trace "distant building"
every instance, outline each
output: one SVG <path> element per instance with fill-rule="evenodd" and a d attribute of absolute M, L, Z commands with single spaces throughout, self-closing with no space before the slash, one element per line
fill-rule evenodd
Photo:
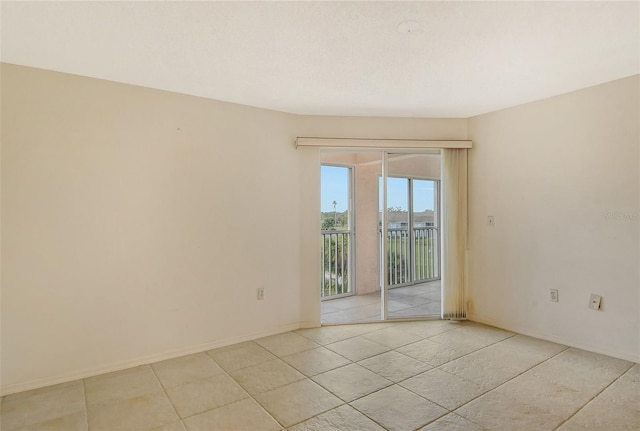
<path fill-rule="evenodd" d="M 387 213 L 388 227 L 392 229 L 397 228 L 408 228 L 408 211 L 391 211 Z M 435 226 L 435 215 L 433 210 L 426 210 L 421 212 L 414 212 L 413 214 L 414 228 Z M 380 212 L 379 217 L 379 227 L 381 230 L 381 221 L 382 215 Z"/>

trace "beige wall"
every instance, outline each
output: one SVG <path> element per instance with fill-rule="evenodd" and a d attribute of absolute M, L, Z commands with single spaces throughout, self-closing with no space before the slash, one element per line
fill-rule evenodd
<path fill-rule="evenodd" d="M 456 120 L 308 118 L 144 88 L 23 67 L 2 64 L 2 319 L 2 393 L 9 393 L 163 359 L 304 326 L 320 324 L 319 271 L 319 152 L 313 149 L 295 150 L 294 137 L 312 133 L 328 136 L 369 130 L 373 137 L 382 129 L 390 136 L 407 134 L 427 138 L 450 134 L 466 139 L 466 121 Z M 265 301 L 256 300 L 256 288 L 265 287 Z"/>
<path fill-rule="evenodd" d="M 299 116 L 297 122 L 298 136 L 317 137 L 338 137 L 384 139 L 403 139 L 462 140 L 467 139 L 467 132 L 468 120 L 464 119 L 403 118 L 373 117 L 347 117 L 325 116 Z"/>
<path fill-rule="evenodd" d="M 470 137 L 475 142 L 470 157 L 470 263 L 469 278 L 472 306 L 471 319 L 598 352 L 640 362 L 639 185 L 639 122 L 640 78 L 636 76 L 583 90 L 470 119 Z M 594 312 L 586 307 L 591 292 L 604 296 L 602 309 Z M 559 289 L 559 303 L 553 303 L 548 300 L 550 288 Z M 487 215 L 495 216 L 495 228 L 488 227 Z"/>
<path fill-rule="evenodd" d="M 316 286 L 317 268 L 305 251 L 307 224 L 320 219 L 314 206 L 320 190 L 301 187 L 319 175 L 317 153 L 295 151 L 294 116 L 209 100 L 22 67 L 2 65 L 2 260 L 2 385 L 5 392 L 83 376 L 317 323 L 319 319 L 303 307 L 304 286 Z M 265 300 L 256 300 L 256 287 L 265 287 Z"/>

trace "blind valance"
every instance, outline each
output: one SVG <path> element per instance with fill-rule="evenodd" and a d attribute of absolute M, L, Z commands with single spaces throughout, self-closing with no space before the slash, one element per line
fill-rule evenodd
<path fill-rule="evenodd" d="M 380 139 L 358 138 L 337 138 L 315 137 L 297 137 L 296 142 L 296 147 L 310 147 L 323 148 L 346 149 L 373 149 L 406 150 L 431 148 L 446 149 L 468 149 L 472 148 L 472 140 L 439 140 L 417 139 Z"/>

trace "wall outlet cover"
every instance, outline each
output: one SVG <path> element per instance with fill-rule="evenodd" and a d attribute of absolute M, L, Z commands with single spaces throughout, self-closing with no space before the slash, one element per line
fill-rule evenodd
<path fill-rule="evenodd" d="M 594 294 L 590 294 L 589 304 L 589 308 L 596 310 L 600 309 L 601 301 L 602 297 L 598 295 Z"/>
<path fill-rule="evenodd" d="M 553 302 L 557 302 L 559 301 L 558 294 L 558 290 L 556 289 L 550 289 L 550 293 L 549 291 L 550 297 L 550 301 Z"/>

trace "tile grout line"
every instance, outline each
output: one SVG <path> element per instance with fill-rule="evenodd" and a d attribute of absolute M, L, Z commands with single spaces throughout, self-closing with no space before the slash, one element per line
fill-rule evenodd
<path fill-rule="evenodd" d="M 446 410 L 448 412 L 443 415 L 429 422 L 423 426 L 429 425 L 430 424 L 449 414 L 453 414 L 479 426 L 482 428 L 485 428 L 483 426 L 474 422 L 469 419 L 462 416 L 456 413 L 454 411 L 463 406 L 487 393 L 491 392 L 493 389 L 488 390 L 480 394 L 472 399 L 461 405 L 457 407 L 452 410 L 447 407 L 440 404 L 435 401 L 425 397 L 422 395 L 417 393 L 411 389 L 401 385 L 400 383 L 404 382 L 414 377 L 418 376 L 436 369 L 466 381 L 478 385 L 474 382 L 461 376 L 458 376 L 445 370 L 441 370 L 436 367 L 434 367 L 429 370 L 403 380 L 396 383 L 401 387 L 414 394 L 425 399 L 430 402 Z"/>
<path fill-rule="evenodd" d="M 315 376 L 344 367 L 345 366 L 356 363 L 350 359 L 338 353 L 331 350 L 332 349 L 326 349 L 333 353 L 350 362 L 350 364 L 341 365 L 313 375 L 309 375 L 302 371 L 297 368 L 280 357 L 280 359 L 288 365 L 295 369 L 306 377 L 310 379 Z M 292 356 L 301 353 L 306 352 L 310 352 L 318 348 L 313 348 L 315 349 L 306 350 L 286 356 Z M 320 346 L 324 348 L 324 346 Z"/>
<path fill-rule="evenodd" d="M 350 335 L 349 337 L 335 341 L 325 344 L 321 344 L 317 341 L 302 334 L 298 334 L 319 345 L 319 347 L 323 347 L 327 348 L 328 345 L 337 343 L 377 332 L 388 328 L 381 328 L 360 334 Z M 304 328 L 307 329 L 320 329 L 324 327 L 347 327 L 350 325 L 370 324 L 387 323 L 385 322 L 353 322 L 355 323 L 343 324 L 330 324 L 322 326 L 318 328 Z M 397 326 L 397 323 L 393 323 L 394 324 L 388 327 Z M 295 332 L 300 331 L 298 330 L 294 331 Z"/>
<path fill-rule="evenodd" d="M 279 425 L 282 430 L 286 430 L 286 427 L 275 418 L 271 413 L 267 411 L 261 403 L 247 390 L 225 369 L 221 365 L 216 362 L 214 358 L 210 356 L 207 352 L 204 352 L 208 358 L 222 370 L 224 374 L 228 376 L 231 380 L 241 388 L 256 405 L 276 423 Z M 255 340 L 250 340 L 255 344 L 266 351 L 273 355 L 277 359 L 279 359 L 286 364 L 290 366 L 277 355 L 274 354 L 266 348 L 255 342 Z M 211 411 L 224 406 L 229 405 L 242 401 L 242 399 L 236 401 L 219 406 L 213 409 L 209 409 L 204 412 L 196 413 L 201 414 L 206 412 Z M 293 382 L 289 383 L 289 385 L 300 381 L 303 379 Z M 248 368 L 252 366 L 250 366 L 238 369 Z M 191 417 L 196 415 L 192 415 Z"/>
<path fill-rule="evenodd" d="M 550 360 L 571 348 L 567 345 L 564 349 L 544 360 L 528 368 L 522 372 L 511 378 L 491 389 L 486 391 L 463 404 L 456 408 L 452 412 L 465 419 L 475 423 L 469 419 L 455 412 L 466 405 L 479 398 L 503 386 L 514 379 L 520 376 L 544 363 Z M 484 427 L 483 425 L 477 424 L 478 425 Z M 440 371 L 448 372 L 444 370 Z"/>
<path fill-rule="evenodd" d="M 291 425 L 287 428 L 295 427 L 299 424 L 317 417 L 330 411 L 349 404 L 327 388 L 316 382 L 311 377 L 284 360 L 283 357 L 276 354 L 258 343 L 255 343 L 266 350 L 277 358 L 303 375 L 304 379 L 289 383 L 274 389 L 282 388 L 304 380 L 308 380 L 312 383 L 323 389 L 342 402 L 340 405 L 321 412 Z M 318 347 L 316 347 L 287 355 L 283 356 L 289 356 L 304 352 L 309 352 L 321 347 L 326 349 L 349 361 L 351 363 L 325 371 L 326 372 L 332 371 L 349 365 L 355 364 L 355 362 L 348 358 L 326 347 L 326 345 L 321 345 L 314 340 L 307 338 L 318 345 Z M 354 338 L 363 335 L 357 335 L 348 339 Z M 264 409 L 262 406 L 256 399 L 255 401 Z M 286 431 L 287 427 L 281 427 Z M 314 375 L 323 374 L 325 372 Z M 302 334 L 297 334 L 300 335 L 304 337 Z M 339 342 L 345 340 L 340 340 Z M 278 422 L 281 426 L 280 422 Z"/>
<path fill-rule="evenodd" d="M 282 357 L 275 354 L 275 353 L 260 345 L 263 348 L 273 354 L 279 359 L 305 376 L 305 378 L 282 386 L 276 389 L 282 388 L 304 380 L 308 380 L 341 401 L 339 405 L 324 411 L 318 413 L 310 417 L 304 419 L 299 422 L 292 424 L 289 428 L 297 426 L 297 425 L 315 418 L 335 409 L 345 406 L 349 406 L 370 420 L 382 427 L 383 429 L 389 431 L 387 429 L 372 418 L 354 407 L 350 403 L 389 387 L 393 386 L 394 382 L 386 378 L 391 384 L 377 390 L 369 394 L 367 394 L 350 401 L 346 401 L 329 389 L 313 380 L 313 376 L 309 376 L 286 362 Z M 333 344 L 339 342 L 358 337 L 363 337 L 367 334 L 373 333 L 386 328 L 382 328 L 370 332 L 353 336 L 346 339 L 337 341 L 333 343 L 329 343 L 326 345 L 319 345 L 319 347 L 323 347 L 343 358 L 349 361 L 350 363 L 313 375 L 315 376 L 351 365 L 360 365 L 356 362 L 347 357 L 326 347 L 329 344 Z M 291 354 L 292 355 L 306 351 L 314 350 L 314 348 Z M 374 353 L 374 355 L 363 359 L 362 360 L 379 355 Z M 379 354 L 386 353 L 394 349 L 380 353 Z M 318 344 L 315 340 L 309 339 L 317 344 Z M 286 430 L 288 428 L 282 427 Z M 375 343 L 375 341 L 370 340 L 371 341 Z M 290 356 L 289 354 L 284 356 Z M 394 325 L 389 325 L 390 327 Z M 380 374 L 375 373 L 376 375 Z"/>
<path fill-rule="evenodd" d="M 456 410 L 474 400 L 506 384 L 512 380 L 539 366 L 564 352 L 570 348 L 568 345 L 564 349 L 542 361 L 535 364 L 528 368 L 505 381 L 499 384 L 493 388 L 484 392 L 473 399 L 462 405 L 455 409 Z M 456 376 L 465 380 L 470 381 L 469 379 L 464 378 L 460 376 Z M 455 375 L 455 374 L 447 372 L 445 369 L 440 371 L 446 372 L 450 374 Z M 473 383 L 477 383 L 472 381 Z"/>
<path fill-rule="evenodd" d="M 438 369 L 438 370 L 459 378 L 468 382 L 476 384 L 476 383 L 469 380 L 460 376 L 456 376 L 455 374 L 447 372 L 448 371 L 441 370 L 437 367 L 430 364 L 426 362 L 420 361 L 417 359 L 413 358 L 413 359 L 426 364 L 432 367 L 432 368 L 423 372 L 396 382 L 395 383 L 404 389 L 444 409 L 448 412 L 436 418 L 420 427 L 419 429 L 432 423 L 436 421 L 449 414 L 456 414 L 457 416 L 469 421 L 477 425 L 482 427 L 481 425 L 474 422 L 468 419 L 454 413 L 454 409 L 455 410 L 461 406 L 459 406 L 452 410 L 447 407 L 440 404 L 435 401 L 425 397 L 422 395 L 417 393 L 409 388 L 401 385 L 401 383 L 406 381 L 419 375 L 427 373 L 433 370 Z M 398 352 L 394 349 L 393 351 L 397 353 L 402 354 L 401 352 Z M 489 392 L 488 390 L 479 396 Z M 403 355 L 410 358 L 408 355 Z M 448 361 L 445 363 L 452 362 Z M 403 345 L 399 347 L 404 347 Z"/>
<path fill-rule="evenodd" d="M 482 351 L 490 347 L 497 345 L 502 342 L 509 339 L 521 334 L 513 333 L 513 335 L 507 337 L 497 341 L 491 343 L 477 349 L 464 354 L 458 357 L 439 365 L 433 367 L 439 369 L 444 365 L 448 363 L 462 358 L 470 355 L 474 353 Z M 442 334 L 438 334 L 431 337 L 427 338 L 427 340 L 445 347 L 447 348 L 451 348 L 449 345 L 435 341 L 430 340 L 429 338 L 433 338 Z M 462 329 L 463 328 L 457 328 L 453 330 Z M 510 330 L 506 332 L 511 332 Z"/>
<path fill-rule="evenodd" d="M 85 422 L 87 431 L 89 430 L 89 416 L 88 403 L 87 399 L 85 379 L 81 379 L 82 383 L 85 412 Z"/>
<path fill-rule="evenodd" d="M 418 394 L 403 386 L 400 383 L 409 379 L 416 376 L 411 376 L 396 382 L 389 379 L 371 370 L 369 371 L 389 381 L 391 384 L 384 387 L 363 395 L 354 399 L 349 401 L 345 401 L 343 405 L 347 405 L 349 406 L 367 418 L 380 426 L 384 429 L 387 430 L 383 425 L 378 422 L 373 418 L 370 417 L 365 413 L 359 410 L 350 403 L 352 403 L 361 399 L 379 392 L 389 388 L 396 385 L 400 388 L 404 389 L 417 396 L 446 410 L 447 412 L 422 425 L 417 429 L 419 429 L 432 423 L 449 414 L 454 412 L 453 411 L 419 394 Z M 423 341 L 429 339 L 409 332 L 409 334 L 422 338 L 418 341 L 393 348 L 383 345 L 385 347 L 389 348 L 390 350 L 373 355 L 362 359 L 358 361 L 354 361 L 348 358 L 345 358 L 352 362 L 351 363 L 343 366 L 334 368 L 333 370 L 345 367 L 353 364 L 358 365 L 368 370 L 367 368 L 359 364 L 358 362 L 383 354 L 391 352 L 394 352 L 412 359 L 422 363 L 433 368 L 430 369 L 423 372 L 428 372 L 437 368 L 432 365 L 428 363 L 409 356 L 397 351 L 396 349 L 412 344 Z M 366 335 L 382 330 L 383 329 L 379 329 L 373 331 L 355 336 L 350 338 L 362 337 L 370 341 L 376 342 L 367 338 Z M 312 377 L 307 377 L 312 381 L 317 384 L 342 401 L 344 401 L 338 395 L 334 393 L 329 389 L 317 383 L 310 378 Z M 304 420 L 299 423 L 301 423 L 316 417 L 327 412 L 324 412 Z M 490 345 L 496 344 L 518 334 L 513 333 L 513 335 L 504 339 L 491 344 Z M 444 333 L 461 328 L 454 328 L 448 331 L 444 331 L 441 333 L 433 335 L 434 336 L 440 335 Z M 399 325 L 389 325 L 390 327 Z M 344 342 L 346 340 L 339 340 Z M 325 372 L 333 371 L 329 370 Z M 424 373 L 418 373 L 419 375 Z M 330 350 L 333 352 L 333 350 L 329 349 Z M 334 408 L 341 407 L 339 406 Z"/>
<path fill-rule="evenodd" d="M 349 401 L 346 401 L 326 387 L 316 382 L 310 377 L 306 377 L 306 378 L 326 391 L 338 399 L 343 403 L 340 405 L 317 414 L 290 426 L 292 427 L 317 417 L 330 411 L 346 405 L 352 408 L 365 417 L 382 427 L 383 429 L 388 431 L 388 429 L 363 412 L 362 412 L 355 407 L 351 405 L 351 403 L 388 388 L 394 385 L 394 382 L 386 378 L 391 384 L 367 394 L 361 396 Z M 331 371 L 351 365 L 360 365 L 346 357 L 351 363 L 326 371 L 327 372 Z M 284 385 L 286 386 L 295 383 L 295 382 Z M 374 374 L 379 376 L 379 374 L 375 373 Z M 324 373 L 320 373 L 316 375 L 323 374 Z"/>
<path fill-rule="evenodd" d="M 588 405 L 603 393 L 607 389 L 619 380 L 631 370 L 636 364 L 632 362 L 630 366 L 626 370 L 604 387 L 599 391 L 591 398 L 585 402 L 585 403 L 566 419 L 557 426 L 553 431 L 557 430 L 574 417 Z"/>
<path fill-rule="evenodd" d="M 246 393 L 249 399 L 258 405 L 263 412 L 267 414 L 282 430 L 287 429 L 281 423 L 258 402 L 249 391 L 244 388 L 232 375 L 212 358 L 207 352 L 203 352 L 207 357 L 212 362 L 221 369 L 224 374 L 228 377 Z M 242 401 L 242 399 L 206 410 L 202 412 L 191 415 L 190 417 L 196 416 L 201 414 L 215 410 L 221 407 L 227 406 Z M 249 341 L 270 353 L 273 354 L 268 350 L 263 347 L 254 340 Z M 238 369 L 240 370 L 251 367 L 252 365 Z M 276 359 L 280 359 L 282 361 L 279 356 L 273 355 Z M 270 362 L 274 359 L 269 359 Z"/>
<path fill-rule="evenodd" d="M 432 369 L 439 368 L 451 362 L 457 360 L 483 350 L 487 348 L 498 344 L 519 334 L 514 333 L 514 334 L 501 340 L 491 343 L 487 345 L 471 351 L 460 356 L 438 365 L 434 365 L 426 361 L 421 360 L 405 354 L 401 352 L 396 352 L 402 354 L 418 361 L 426 364 L 432 367 Z M 453 348 L 449 346 L 449 345 L 435 341 L 430 340 L 430 338 L 434 337 L 450 332 L 457 330 L 462 328 L 455 328 L 451 330 L 436 334 L 419 341 L 402 346 L 397 347 L 394 351 L 398 348 L 405 347 L 425 340 L 437 344 L 446 348 Z"/>
<path fill-rule="evenodd" d="M 456 411 L 468 404 L 506 384 L 516 378 L 522 375 L 536 367 L 548 361 L 564 352 L 570 348 L 569 346 L 565 346 L 565 348 L 553 355 L 542 361 L 537 363 L 507 380 L 494 387 L 483 392 L 452 410 L 449 411 L 475 424 L 484 428 L 484 426 L 475 422 L 468 418 L 456 413 Z M 513 333 L 515 334 L 497 342 L 484 347 L 468 354 L 460 357 L 434 368 L 438 369 L 441 371 L 472 383 L 477 384 L 476 382 L 439 368 L 448 363 L 461 358 L 475 352 L 483 350 L 486 348 L 500 343 L 515 336 L 521 334 Z"/>
<path fill-rule="evenodd" d="M 169 402 L 181 425 L 186 429 L 186 425 L 183 424 L 182 418 L 178 412 L 173 402 L 169 396 L 168 394 L 167 389 L 163 384 L 159 378 L 152 364 L 148 364 L 148 365 L 159 384 L 165 396 Z M 161 425 L 165 425 L 167 424 L 163 424 Z"/>
<path fill-rule="evenodd" d="M 335 344 L 333 343 L 329 343 L 326 345 L 322 346 L 348 360 L 353 364 L 359 365 L 366 369 L 369 369 L 359 364 L 359 362 L 378 356 L 385 353 L 394 352 L 411 359 L 415 360 L 431 367 L 431 369 L 427 370 L 422 373 L 417 374 L 423 374 L 424 372 L 428 372 L 434 369 L 438 368 L 443 365 L 454 360 L 461 358 L 475 352 L 482 350 L 487 347 L 497 344 L 507 339 L 514 337 L 519 334 L 514 334 L 510 336 L 498 341 L 478 349 L 456 358 L 439 365 L 435 366 L 433 364 L 417 359 L 396 350 L 399 348 L 405 347 L 409 345 L 421 342 L 426 340 L 430 341 L 429 338 L 444 334 L 445 333 L 450 332 L 454 330 L 460 329 L 462 328 L 452 328 L 451 330 L 445 331 L 441 333 L 433 335 L 429 337 L 425 337 L 409 332 L 409 334 L 416 336 L 421 338 L 421 340 L 417 341 L 393 348 L 383 345 L 385 347 L 389 348 L 390 350 L 369 356 L 356 361 L 350 359 L 330 349 L 326 346 L 330 344 Z M 349 339 L 357 337 L 363 337 L 370 341 L 376 343 L 376 341 L 366 338 L 366 335 L 379 331 L 378 329 L 374 331 L 354 336 L 355 337 L 347 338 Z M 392 385 L 394 384 L 398 384 L 416 376 L 414 375 L 398 381 L 392 381 Z M 340 366 L 326 371 L 322 373 L 318 373 L 317 375 L 347 366 L 347 365 Z M 432 341 L 434 343 L 447 347 L 446 345 Z M 368 370 L 378 375 L 380 375 L 371 370 Z M 347 341 L 346 340 L 341 340 L 336 342 Z M 381 344 L 380 342 L 376 344 Z M 371 393 L 378 392 L 375 391 Z M 442 370 L 440 371 L 447 372 Z M 380 376 L 384 378 L 384 376 Z M 415 394 L 419 396 L 419 394 Z M 359 399 L 363 397 L 359 397 Z M 463 379 L 468 380 L 469 379 Z"/>
<path fill-rule="evenodd" d="M 396 385 L 402 389 L 406 390 L 419 397 L 427 401 L 445 409 L 448 412 L 420 426 L 416 429 L 420 429 L 429 424 L 453 412 L 445 407 L 438 404 L 433 401 L 428 399 L 421 395 L 414 392 L 409 389 L 398 384 L 400 383 L 391 382 L 392 384 L 376 390 L 372 392 L 345 403 L 366 417 L 378 424 L 386 430 L 387 429 L 365 413 L 359 410 L 350 403 L 352 403 L 382 391 Z"/>
<path fill-rule="evenodd" d="M 320 412 L 308 418 L 306 418 L 289 426 L 289 428 L 293 427 L 299 424 L 319 416 L 333 410 L 348 404 L 348 402 L 346 402 L 335 394 L 323 386 L 309 378 L 310 377 L 305 376 L 305 378 L 287 384 L 273 389 L 272 390 L 280 389 L 300 382 L 306 380 L 308 380 L 322 389 L 326 391 L 338 399 L 342 403 L 337 406 L 328 409 Z M 254 400 L 269 416 L 273 417 L 258 401 L 254 399 Z M 282 426 L 282 424 L 274 418 L 279 425 L 281 425 L 283 430 L 287 430 L 287 427 Z M 270 391 L 264 391 L 263 394 Z M 249 394 L 252 398 L 251 394 Z"/>

